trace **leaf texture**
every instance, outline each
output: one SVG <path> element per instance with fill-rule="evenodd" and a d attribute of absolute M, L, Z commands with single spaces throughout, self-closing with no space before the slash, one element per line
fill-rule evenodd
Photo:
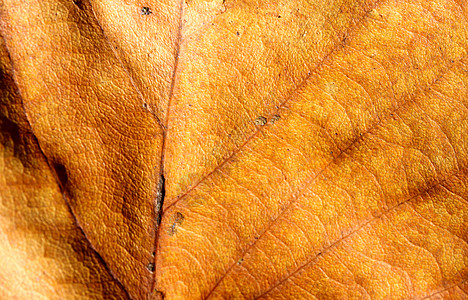
<path fill-rule="evenodd" d="M 25 118 L 20 95 L 11 73 L 11 62 L 2 39 L 0 46 L 1 70 L 0 77 L 2 89 L 0 98 L 1 102 L 0 119 L 1 137 L 0 178 L 1 212 L 0 246 L 2 270 L 0 274 L 1 289 L 0 294 L 4 299 L 43 299 L 90 298 L 125 299 L 127 294 L 123 286 L 116 282 L 102 259 L 89 244 L 81 229 L 76 226 L 76 221 L 63 197 L 61 189 L 57 181 L 57 174 L 53 171 L 41 150 Z"/>
<path fill-rule="evenodd" d="M 461 0 L 369 0 L 279 1 L 196 0 L 178 1 L 80 0 L 1 0 L 0 12 L 2 43 L 2 181 L 0 210 L 3 263 L 7 266 L 0 273 L 0 294 L 6 297 L 157 299 L 410 299 L 466 299 L 468 294 L 468 84 L 468 4 Z"/>

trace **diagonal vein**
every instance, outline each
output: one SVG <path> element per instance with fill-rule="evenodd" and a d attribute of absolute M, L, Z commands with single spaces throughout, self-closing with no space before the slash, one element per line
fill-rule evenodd
<path fill-rule="evenodd" d="M 167 135 L 167 130 L 169 121 L 169 117 L 171 105 L 174 95 L 174 91 L 179 59 L 180 50 L 180 46 L 182 38 L 182 24 L 183 4 L 183 0 L 179 2 L 180 9 L 179 10 L 179 21 L 175 47 L 176 49 L 174 59 L 174 65 L 171 77 L 167 108 L 164 122 L 154 114 L 153 115 L 163 132 L 160 162 L 160 174 L 159 179 L 164 173 L 164 163 Z M 145 103 L 147 103 L 142 93 L 136 84 L 130 72 L 112 45 L 97 17 L 96 13 L 90 1 L 88 0 L 88 2 L 92 11 L 97 24 L 101 30 L 105 40 L 111 49 L 119 63 L 127 75 L 139 98 Z M 159 236 L 159 228 L 157 219 L 160 218 L 161 213 L 159 210 L 160 203 L 154 203 L 155 209 L 154 224 L 155 236 L 153 252 L 154 252 L 154 257 L 153 266 L 156 266 L 156 262 Z M 154 272 L 151 287 L 151 291 L 154 290 L 156 282 L 156 272 Z"/>
<path fill-rule="evenodd" d="M 234 260 L 236 262 L 244 257 L 256 244 L 260 240 L 264 237 L 264 236 L 272 227 L 285 213 L 291 209 L 306 188 L 309 186 L 335 162 L 354 146 L 362 142 L 365 136 L 366 136 L 374 129 L 379 126 L 391 116 L 407 105 L 415 101 L 420 94 L 425 94 L 430 90 L 432 86 L 441 80 L 445 74 L 449 72 L 454 67 L 455 63 L 443 71 L 424 89 L 423 89 L 408 100 L 397 107 L 384 118 L 374 124 L 367 130 L 354 140 L 325 166 L 314 176 L 308 180 L 306 182 L 303 186 L 298 189 L 296 193 L 292 195 L 291 199 L 288 205 L 280 211 L 278 215 L 268 223 L 266 227 L 260 235 L 246 248 L 238 258 Z M 231 271 L 235 265 L 234 262 L 218 280 L 205 299 L 207 299 L 226 276 Z"/>
<path fill-rule="evenodd" d="M 458 287 L 463 284 L 467 282 L 468 282 L 468 279 L 466 278 L 465 278 L 450 286 L 444 288 L 440 290 L 426 296 L 422 298 L 420 298 L 421 300 L 426 299 L 432 298 L 445 292 L 456 287 Z M 468 294 L 468 293 L 461 288 L 460 289 L 466 294 Z"/>
<path fill-rule="evenodd" d="M 260 295 L 254 298 L 256 299 L 260 298 L 265 295 L 269 293 L 276 288 L 282 284 L 287 280 L 292 277 L 300 271 L 304 269 L 326 253 L 330 251 L 346 240 L 350 238 L 369 225 L 374 222 L 382 218 L 387 215 L 391 212 L 396 210 L 404 205 L 425 194 L 426 194 L 437 187 L 442 185 L 445 181 L 458 175 L 459 174 L 468 170 L 468 166 L 464 166 L 452 174 L 441 179 L 437 180 L 437 182 L 428 188 L 423 191 L 418 193 L 403 201 L 385 210 L 378 215 L 368 220 L 363 224 L 351 232 L 339 239 L 335 241 L 320 252 L 295 269 L 295 270 L 287 275 L 281 279 L 267 290 Z"/>
<path fill-rule="evenodd" d="M 148 102 L 144 97 L 141 91 L 138 87 L 129 70 L 125 65 L 122 60 L 120 56 L 115 49 L 112 44 L 105 32 L 97 16 L 92 4 L 90 0 L 87 0 L 97 25 L 101 31 L 105 41 L 109 47 L 122 68 L 127 76 L 132 86 L 136 92 L 138 96 L 143 103 L 147 103 Z M 160 127 L 161 127 L 164 133 L 165 127 L 158 116 L 155 113 L 151 112 L 152 115 L 155 119 Z"/>
<path fill-rule="evenodd" d="M 176 46 L 173 71 L 171 77 L 170 91 L 169 93 L 166 114 L 165 118 L 165 122 L 162 126 L 163 130 L 163 137 L 161 149 L 160 166 L 160 177 L 164 175 L 164 169 L 165 155 L 167 144 L 167 137 L 169 121 L 169 117 L 171 108 L 171 104 L 173 100 L 174 96 L 174 92 L 179 61 L 180 52 L 182 39 L 182 21 L 184 0 L 179 1 L 180 8 L 179 11 L 179 21 L 178 30 L 175 48 Z M 157 222 L 156 220 L 155 231 L 154 252 L 154 260 L 153 265 L 156 267 L 157 256 L 158 252 L 158 245 L 161 227 Z M 161 220 L 163 212 L 163 203 L 155 203 L 156 210 L 156 219 Z M 153 280 L 151 290 L 155 290 L 156 280 L 156 271 L 153 275 Z M 164 199 L 160 200 L 163 201 Z"/>
<path fill-rule="evenodd" d="M 339 42 L 316 64 L 305 78 L 295 87 L 291 90 L 285 100 L 270 113 L 270 116 L 277 114 L 281 109 L 285 107 L 288 102 L 292 100 L 297 91 L 304 87 L 307 83 L 315 74 L 319 69 L 323 65 L 330 59 L 331 55 L 338 51 L 339 49 L 344 47 L 348 38 L 367 18 L 370 12 L 385 0 L 376 0 L 371 8 L 366 11 L 361 19 L 360 19 L 352 26 L 348 30 L 345 34 L 343 39 Z M 199 186 L 199 185 L 216 172 L 232 159 L 235 155 L 239 153 L 258 135 L 262 132 L 262 128 L 258 126 L 250 136 L 249 135 L 243 143 L 226 158 L 211 171 L 205 175 L 191 187 L 180 195 L 175 197 L 178 198 L 171 202 L 163 211 L 167 210 L 189 194 Z"/>
<path fill-rule="evenodd" d="M 116 277 L 98 251 L 94 247 L 92 243 L 84 231 L 81 225 L 77 219 L 75 213 L 68 200 L 65 189 L 61 183 L 59 178 L 54 168 L 53 168 L 50 160 L 43 150 L 36 135 L 33 130 L 31 122 L 26 112 L 24 105 L 23 97 L 15 75 L 16 73 L 10 51 L 5 39 L 4 34 L 0 29 L 0 35 L 4 42 L 4 47 L 7 53 L 10 66 L 13 75 L 11 79 L 15 87 L 17 94 L 21 101 L 21 105 L 28 128 L 27 129 L 30 133 L 42 157 L 47 164 L 61 193 L 66 206 L 77 228 L 91 251 L 97 258 L 106 271 L 115 282 L 122 290 L 128 299 L 131 299 L 130 295 L 123 283 Z"/>

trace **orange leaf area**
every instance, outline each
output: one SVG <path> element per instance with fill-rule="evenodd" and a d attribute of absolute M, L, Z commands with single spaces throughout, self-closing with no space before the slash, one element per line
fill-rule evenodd
<path fill-rule="evenodd" d="M 0 0 L 2 94 L 0 109 L 0 264 L 0 295 L 5 298 L 178 299 L 468 299 L 468 3 L 462 0 L 334 0 L 328 1 L 176 0 L 142 1 L 124 0 Z"/>

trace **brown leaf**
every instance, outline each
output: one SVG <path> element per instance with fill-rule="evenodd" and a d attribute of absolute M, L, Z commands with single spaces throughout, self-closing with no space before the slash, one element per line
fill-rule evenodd
<path fill-rule="evenodd" d="M 5 50 L 5 44 L 0 40 L 0 84 L 2 88 L 0 96 L 0 164 L 1 168 L 0 177 L 0 263 L 2 267 L 0 274 L 0 295 L 5 299 L 27 299 L 100 298 L 126 298 L 126 293 L 123 287 L 112 277 L 103 260 L 93 249 L 80 228 L 76 227 L 76 222 L 62 195 L 54 173 L 34 137 L 25 118 L 20 96 L 12 77 L 11 63 Z"/>
<path fill-rule="evenodd" d="M 231 1 L 223 0 L 156 1 L 103 0 L 1 0 L 0 13 L 2 44 L 2 72 L 0 210 L 1 263 L 0 294 L 8 298 L 75 298 L 192 299 L 225 298 L 348 299 L 466 298 L 468 294 L 468 96 L 467 33 L 468 4 L 461 0 L 434 0 Z"/>

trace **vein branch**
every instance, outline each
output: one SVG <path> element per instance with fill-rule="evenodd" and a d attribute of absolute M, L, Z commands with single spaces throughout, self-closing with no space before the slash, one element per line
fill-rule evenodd
<path fill-rule="evenodd" d="M 377 0 L 370 9 L 365 12 L 362 18 L 349 28 L 342 39 L 316 64 L 305 78 L 295 87 L 291 90 L 285 100 L 270 113 L 270 117 L 276 114 L 287 105 L 287 103 L 293 99 L 296 92 L 305 86 L 310 79 L 314 76 L 321 66 L 325 64 L 335 52 L 344 47 L 348 38 L 354 30 L 362 24 L 367 18 L 370 12 L 379 4 L 385 0 Z M 248 144 L 258 135 L 263 131 L 263 128 L 257 127 L 253 133 L 235 150 L 211 171 L 205 175 L 197 182 L 195 184 L 180 195 L 176 197 L 177 199 L 171 202 L 164 210 L 167 210 L 184 198 L 200 185 L 203 182 L 224 166 L 227 162 L 231 161 L 233 157 L 242 151 L 245 147 Z"/>
<path fill-rule="evenodd" d="M 415 199 L 423 195 L 428 193 L 432 190 L 439 186 L 443 185 L 446 180 L 454 177 L 463 172 L 468 170 L 466 166 L 461 169 L 446 177 L 444 177 L 448 179 L 440 179 L 434 184 L 430 187 L 423 191 L 418 193 L 407 199 L 385 210 L 378 215 L 368 220 L 363 224 L 351 232 L 339 239 L 335 241 L 314 256 L 310 258 L 304 263 L 295 269 L 295 270 L 284 277 L 259 296 L 255 297 L 256 300 L 269 293 L 299 272 L 317 260 L 317 259 L 333 249 L 346 240 L 347 240 L 369 225 L 377 220 L 381 219 L 387 215 L 391 212 L 396 210 L 404 205 L 409 203 Z"/>
<path fill-rule="evenodd" d="M 174 59 L 174 65 L 171 77 L 171 81 L 164 124 L 162 126 L 163 130 L 163 137 L 161 149 L 160 166 L 160 178 L 164 178 L 165 155 L 166 151 L 168 129 L 171 106 L 174 97 L 174 93 L 179 62 L 180 53 L 182 38 L 182 21 L 184 0 L 179 1 L 180 6 L 179 11 L 179 23 L 175 46 L 176 48 Z M 154 260 L 153 264 L 156 271 L 156 266 L 158 250 L 158 246 L 161 229 L 160 222 L 164 214 L 163 205 L 164 197 L 162 196 L 161 199 L 156 201 L 155 206 L 156 219 L 154 249 Z M 151 290 L 155 290 L 157 272 L 154 272 Z M 162 190 L 158 192 L 162 195 L 165 194 L 164 185 L 162 185 Z"/>
<path fill-rule="evenodd" d="M 16 72 L 9 48 L 6 42 L 3 32 L 0 35 L 4 42 L 4 47 L 7 53 L 12 74 L 13 72 L 12 80 L 18 95 L 21 100 L 21 106 L 23 110 L 24 118 L 26 120 L 28 128 L 27 129 L 31 134 L 33 140 L 37 146 L 41 156 L 47 164 L 49 169 L 53 175 L 55 181 L 60 192 L 61 193 L 66 206 L 76 226 L 85 242 L 109 275 L 122 290 L 128 299 L 131 299 L 130 295 L 123 283 L 117 278 L 100 254 L 94 247 L 91 241 L 80 224 L 72 207 L 70 204 L 66 195 L 66 190 L 61 181 L 56 169 L 53 166 L 53 164 L 49 158 L 45 153 L 33 129 L 31 121 L 26 111 L 24 104 L 24 100 L 15 75 Z"/>
<path fill-rule="evenodd" d="M 129 69 L 123 62 L 120 56 L 115 49 L 112 43 L 105 32 L 99 20 L 91 2 L 87 0 L 95 20 L 103 35 L 104 39 L 109 47 L 122 68 L 127 76 L 132 86 L 136 92 L 142 103 L 148 103 L 148 102 L 143 95 L 141 91 L 133 78 Z M 163 132 L 165 131 L 165 127 L 158 116 L 153 112 L 150 113 L 155 119 L 159 126 L 162 128 Z"/>
<path fill-rule="evenodd" d="M 266 227 L 258 237 L 258 239 L 253 240 L 242 253 L 238 258 L 234 260 L 236 262 L 243 258 L 272 227 L 286 212 L 290 210 L 297 201 L 307 187 L 314 183 L 317 178 L 327 170 L 335 162 L 353 147 L 357 144 L 362 142 L 369 133 L 384 122 L 384 119 L 381 120 L 372 125 L 372 126 L 353 141 L 335 157 L 313 177 L 306 181 L 304 185 L 298 189 L 296 193 L 292 195 L 290 202 L 277 216 L 268 223 Z M 387 115 L 390 116 L 396 113 L 408 104 L 416 101 L 417 97 L 421 94 L 427 93 L 433 85 L 440 81 L 446 73 L 450 71 L 454 66 L 456 64 L 451 64 L 453 65 L 440 73 L 427 87 L 416 94 L 407 101 L 403 103 Z M 233 263 L 226 271 L 215 284 L 214 286 L 210 291 L 205 299 L 207 299 L 231 270 L 232 270 L 237 263 Z"/>

